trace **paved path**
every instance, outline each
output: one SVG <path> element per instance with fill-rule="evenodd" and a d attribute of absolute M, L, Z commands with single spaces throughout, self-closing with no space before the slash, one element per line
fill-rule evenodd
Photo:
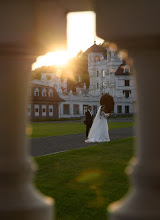
<path fill-rule="evenodd" d="M 61 120 L 63 121 L 57 121 L 59 120 L 55 121 L 31 121 L 31 123 L 81 123 L 85 117 L 81 118 L 83 119 L 75 120 L 63 120 L 65 121 Z M 110 122 L 132 122 L 135 120 L 131 117 L 127 117 L 129 118 L 125 117 L 121 118 L 117 117 L 118 118 L 108 118 L 107 121 Z"/>
<path fill-rule="evenodd" d="M 38 156 L 40 156 L 50 154 L 61 152 L 73 149 L 83 148 L 89 146 L 99 144 L 97 143 L 91 143 L 89 144 L 84 142 L 85 138 L 85 133 L 81 133 L 77 134 L 73 134 L 69 135 L 57 136 L 48 137 L 31 139 L 31 155 L 35 157 Z M 134 128 L 132 127 L 126 127 L 128 128 L 113 129 L 109 131 L 109 133 L 111 141 L 128 137 L 134 136 Z"/>

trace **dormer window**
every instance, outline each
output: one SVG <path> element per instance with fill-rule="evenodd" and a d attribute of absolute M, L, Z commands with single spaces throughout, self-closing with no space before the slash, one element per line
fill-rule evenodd
<path fill-rule="evenodd" d="M 50 89 L 48 95 L 49 93 L 49 97 L 53 97 L 53 91 L 54 90 Z"/>
<path fill-rule="evenodd" d="M 123 66 L 123 73 L 129 73 L 130 71 L 129 67 L 126 65 L 127 66 Z"/>
<path fill-rule="evenodd" d="M 43 89 L 42 92 L 42 96 L 45 97 L 47 96 L 46 91 L 46 89 Z"/>
<path fill-rule="evenodd" d="M 34 96 L 39 96 L 39 89 L 37 87 L 34 91 Z"/>

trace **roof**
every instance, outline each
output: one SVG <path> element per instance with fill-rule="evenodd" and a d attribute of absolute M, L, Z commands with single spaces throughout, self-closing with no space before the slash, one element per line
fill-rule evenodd
<path fill-rule="evenodd" d="M 34 102 L 49 102 L 51 103 L 55 102 L 59 103 L 60 102 L 64 102 L 66 101 L 59 97 L 59 96 L 55 88 L 54 87 L 46 86 L 37 84 L 33 84 L 32 82 L 32 91 L 31 96 L 33 97 L 30 99 Z M 40 91 L 39 96 L 34 96 L 34 89 L 36 89 L 37 87 Z M 45 88 L 47 91 L 47 96 L 42 96 L 42 90 Z M 53 91 L 53 97 L 48 96 L 48 93 L 51 88 Z"/>
<path fill-rule="evenodd" d="M 104 47 L 100 46 L 95 43 L 94 42 L 94 46 L 93 44 L 88 50 L 87 48 L 86 53 L 105 53 L 107 51 Z"/>
<path fill-rule="evenodd" d="M 123 64 L 121 64 L 118 68 L 115 73 L 115 75 L 130 75 L 129 71 L 125 70 L 127 71 L 124 72 L 125 65 L 126 66 L 124 62 Z"/>

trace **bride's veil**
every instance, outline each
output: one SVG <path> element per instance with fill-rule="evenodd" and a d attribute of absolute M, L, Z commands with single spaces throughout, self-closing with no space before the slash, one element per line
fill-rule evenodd
<path fill-rule="evenodd" d="M 100 120 L 101 107 L 102 106 L 100 106 L 95 117 L 91 128 L 89 134 L 88 138 L 92 137 L 93 133 L 94 135 L 98 127 L 99 123 L 101 119 Z"/>

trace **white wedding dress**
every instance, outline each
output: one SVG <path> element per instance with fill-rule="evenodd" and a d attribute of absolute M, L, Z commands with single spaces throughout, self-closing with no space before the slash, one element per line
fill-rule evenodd
<path fill-rule="evenodd" d="M 85 140 L 86 143 L 97 142 L 109 142 L 110 140 L 108 131 L 108 127 L 107 118 L 109 115 L 110 114 L 106 114 L 102 111 L 101 110 L 101 106 L 100 106 L 97 113 L 92 125 L 92 126 L 89 133 L 88 138 L 89 139 Z"/>

